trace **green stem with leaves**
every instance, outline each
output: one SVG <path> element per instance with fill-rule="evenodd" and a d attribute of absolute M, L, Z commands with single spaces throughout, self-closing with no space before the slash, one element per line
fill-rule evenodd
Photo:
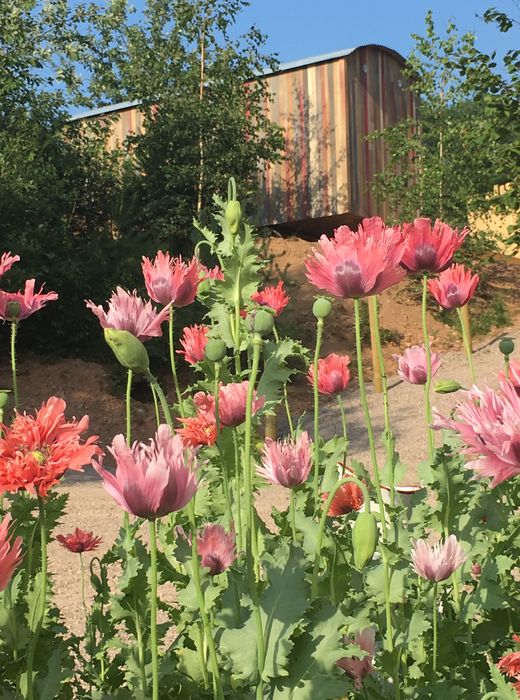
<path fill-rule="evenodd" d="M 184 418 L 184 412 L 180 387 L 177 372 L 175 359 L 174 338 L 174 307 L 170 305 L 169 314 L 169 349 L 171 370 L 175 388 L 179 410 L 179 414 Z"/>
<path fill-rule="evenodd" d="M 284 403 L 287 419 L 289 430 L 290 436 L 293 440 L 295 433 L 290 408 L 287 387 L 287 383 L 284 381 L 283 387 Z M 280 339 L 275 324 L 273 327 L 273 332 L 275 339 L 278 344 L 280 343 Z"/>
<path fill-rule="evenodd" d="M 17 410 L 19 406 L 18 381 L 17 380 L 16 351 L 16 341 L 17 333 L 18 321 L 11 321 L 11 343 L 10 347 L 12 379 L 13 392 L 14 402 L 14 409 Z"/>
<path fill-rule="evenodd" d="M 37 610 L 37 620 L 29 648 L 27 662 L 27 691 L 26 696 L 27 700 L 33 700 L 34 696 L 33 671 L 35 654 L 38 641 L 44 622 L 46 611 L 47 585 L 47 538 L 44 503 L 39 496 L 38 501 L 40 530 L 41 548 L 41 579 Z"/>
<path fill-rule="evenodd" d="M 376 295 L 369 298 L 368 303 L 372 306 L 374 323 L 373 328 L 374 337 L 377 349 L 380 371 L 381 382 L 383 390 L 383 403 L 385 430 L 384 438 L 386 451 L 387 467 L 389 476 L 390 504 L 393 507 L 395 498 L 395 460 L 394 456 L 395 440 L 391 427 L 390 418 L 388 384 L 384 357 L 382 348 L 380 332 L 378 303 Z"/>
<path fill-rule="evenodd" d="M 219 440 L 221 429 L 219 411 L 219 383 L 221 366 L 221 362 L 215 362 L 214 364 L 215 374 L 213 395 L 214 393 L 216 432 L 216 441 L 217 447 L 220 452 Z M 222 457 L 221 462 L 222 467 L 221 472 L 222 472 L 224 497 L 226 503 L 228 523 L 228 527 L 233 527 L 233 514 L 231 498 L 231 491 L 229 481 L 226 461 Z"/>
<path fill-rule="evenodd" d="M 158 652 L 157 629 L 157 556 L 156 525 L 155 520 L 149 520 L 149 532 L 151 561 L 150 578 L 150 638 L 152 658 L 152 700 L 158 700 L 159 696 Z"/>
<path fill-rule="evenodd" d="M 469 366 L 473 383 L 476 384 L 476 375 L 474 367 L 473 359 L 472 355 L 473 355 L 471 347 L 470 340 L 468 336 L 466 325 L 461 308 L 457 308 L 457 311 L 461 327 L 463 342 L 468 361 Z"/>
<path fill-rule="evenodd" d="M 315 350 L 313 364 L 313 391 L 314 413 L 314 454 L 313 477 L 313 490 L 315 506 L 317 509 L 319 505 L 319 462 L 320 452 L 319 445 L 320 441 L 319 434 L 319 392 L 318 388 L 319 376 L 319 360 L 323 334 L 324 324 L 323 318 L 317 318 L 317 330 Z"/>
<path fill-rule="evenodd" d="M 422 325 L 424 343 L 426 358 L 426 365 L 427 375 L 426 382 L 424 386 L 425 400 L 425 409 L 426 425 L 428 445 L 428 457 L 433 460 L 435 449 L 434 437 L 432 425 L 433 419 L 431 406 L 430 393 L 432 373 L 431 368 L 431 353 L 427 321 L 427 309 L 428 277 L 427 273 L 423 273 L 422 282 Z"/>
<path fill-rule="evenodd" d="M 263 341 L 260 335 L 255 333 L 253 339 L 253 350 L 252 367 L 250 372 L 246 402 L 245 433 L 244 452 L 244 487 L 246 503 L 246 514 L 245 533 L 246 551 L 252 546 L 252 539 L 257 536 L 253 531 L 254 522 L 253 513 L 253 492 L 252 485 L 253 469 L 251 457 L 252 433 L 252 420 L 254 395 L 256 380 L 259 368 L 260 358 Z"/>
<path fill-rule="evenodd" d="M 319 525 L 313 570 L 311 588 L 311 599 L 316 600 L 318 593 L 318 579 L 324 531 L 328 514 L 332 501 L 337 491 L 344 485 L 348 483 L 354 483 L 362 490 L 367 510 L 370 513 L 370 496 L 366 486 L 359 478 L 352 476 L 348 476 L 340 480 L 329 493 L 327 498 L 323 506 Z"/>

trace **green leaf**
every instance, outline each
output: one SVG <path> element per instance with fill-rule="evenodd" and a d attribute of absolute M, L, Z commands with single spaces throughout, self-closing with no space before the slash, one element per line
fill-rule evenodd
<path fill-rule="evenodd" d="M 258 384 L 257 391 L 259 395 L 265 396 L 266 400 L 265 408 L 271 408 L 279 402 L 282 397 L 283 386 L 297 370 L 287 366 L 287 359 L 297 357 L 306 357 L 307 351 L 299 342 L 286 338 L 277 343 L 273 342 L 267 342 L 264 346 L 264 369 Z"/>
<path fill-rule="evenodd" d="M 518 696 L 511 684 L 507 682 L 503 675 L 492 661 L 488 658 L 488 663 L 492 682 L 497 690 L 501 695 L 502 700 L 518 700 Z"/>

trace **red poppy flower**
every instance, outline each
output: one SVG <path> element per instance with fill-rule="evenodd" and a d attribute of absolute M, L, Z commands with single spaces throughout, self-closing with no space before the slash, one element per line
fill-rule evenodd
<path fill-rule="evenodd" d="M 358 511 L 364 504 L 364 499 L 362 490 L 356 483 L 348 482 L 337 490 L 329 508 L 328 515 L 332 517 L 342 516 L 354 511 Z M 321 495 L 324 500 L 328 497 L 328 493 Z"/>
<path fill-rule="evenodd" d="M 81 553 L 87 551 L 93 551 L 97 549 L 102 540 L 100 537 L 95 537 L 92 531 L 84 531 L 75 527 L 75 531 L 66 535 L 57 535 L 56 538 L 63 547 L 74 553 Z"/>
<path fill-rule="evenodd" d="M 184 445 L 188 447 L 195 447 L 203 445 L 212 445 L 216 442 L 217 434 L 216 423 L 213 421 L 208 421 L 204 415 L 199 415 L 192 417 L 177 419 L 183 424 L 183 428 L 178 428 L 176 431 L 182 438 Z"/>
<path fill-rule="evenodd" d="M 251 300 L 262 306 L 266 306 L 274 310 L 276 316 L 279 316 L 290 300 L 283 287 L 283 282 L 280 280 L 276 286 L 267 286 L 262 290 L 252 293 Z"/>

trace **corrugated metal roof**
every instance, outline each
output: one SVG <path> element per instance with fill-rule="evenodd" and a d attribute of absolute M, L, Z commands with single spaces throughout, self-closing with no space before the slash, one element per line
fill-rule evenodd
<path fill-rule="evenodd" d="M 405 58 L 396 51 L 385 46 L 376 44 L 366 44 L 358 46 L 289 62 L 281 63 L 276 70 L 265 73 L 259 73 L 258 76 L 269 76 L 307 66 L 325 62 L 348 56 L 358 50 L 369 46 L 383 49 L 405 63 Z M 122 102 L 95 109 L 87 110 L 72 116 L 69 121 L 74 121 L 78 120 L 127 109 L 138 106 L 141 102 L 136 100 L 134 101 Z"/>

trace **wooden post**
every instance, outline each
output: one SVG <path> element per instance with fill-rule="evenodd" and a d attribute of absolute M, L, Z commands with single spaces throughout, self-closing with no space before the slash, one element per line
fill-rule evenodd
<path fill-rule="evenodd" d="M 465 330 L 468 341 L 470 351 L 473 353 L 473 347 L 471 333 L 471 326 L 469 312 L 469 306 L 470 305 L 466 304 L 460 308 L 462 321 L 464 325 Z"/>
<path fill-rule="evenodd" d="M 369 317 L 370 332 L 371 346 L 374 390 L 378 393 L 382 393 L 381 369 L 379 361 L 379 356 L 376 342 L 376 338 L 374 329 L 376 321 L 372 304 L 368 303 Z"/>

